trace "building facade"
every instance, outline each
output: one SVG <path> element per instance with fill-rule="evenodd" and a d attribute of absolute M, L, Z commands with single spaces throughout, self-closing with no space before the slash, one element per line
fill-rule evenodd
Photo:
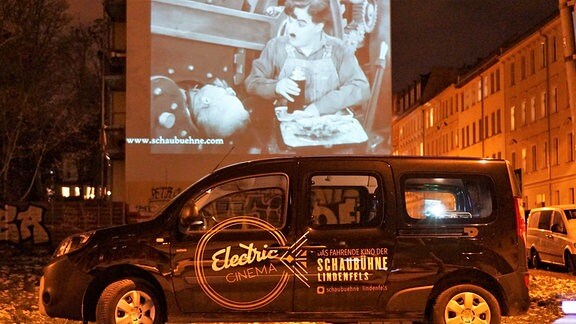
<path fill-rule="evenodd" d="M 125 148 L 126 102 L 126 50 L 127 46 L 126 23 L 126 0 L 104 0 L 104 15 L 106 30 L 106 38 L 102 58 L 102 99 L 101 122 L 101 142 L 102 146 L 100 184 L 101 196 L 106 196 L 111 201 L 123 201 L 125 192 Z"/>
<path fill-rule="evenodd" d="M 575 81 L 569 79 L 567 71 L 574 62 L 573 56 L 566 56 L 564 45 L 567 39 L 559 14 L 534 29 L 527 34 L 455 78 L 452 84 L 423 100 L 407 100 L 408 90 L 396 95 L 394 102 L 396 115 L 393 121 L 393 153 L 399 155 L 464 156 L 507 159 L 514 167 L 522 185 L 525 208 L 557 204 L 576 203 L 576 169 L 574 137 L 576 125 L 569 98 Z M 422 86 L 414 88 L 416 93 L 423 93 Z"/>

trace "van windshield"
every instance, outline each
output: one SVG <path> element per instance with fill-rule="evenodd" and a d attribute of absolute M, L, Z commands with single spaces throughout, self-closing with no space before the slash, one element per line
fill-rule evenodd
<path fill-rule="evenodd" d="M 576 209 L 566 209 L 565 212 L 566 217 L 568 220 L 575 219 L 576 219 Z"/>

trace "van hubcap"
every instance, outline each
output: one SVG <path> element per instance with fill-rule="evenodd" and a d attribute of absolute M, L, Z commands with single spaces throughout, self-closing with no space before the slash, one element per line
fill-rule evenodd
<path fill-rule="evenodd" d="M 115 321 L 117 323 L 153 323 L 155 316 L 155 307 L 152 298 L 146 293 L 142 291 L 132 290 L 123 295 L 121 299 L 117 303 Z"/>
<path fill-rule="evenodd" d="M 446 323 L 490 323 L 490 317 L 491 319 L 489 304 L 480 296 L 471 292 L 464 292 L 454 296 L 449 302 L 446 307 L 445 314 L 445 319 Z"/>

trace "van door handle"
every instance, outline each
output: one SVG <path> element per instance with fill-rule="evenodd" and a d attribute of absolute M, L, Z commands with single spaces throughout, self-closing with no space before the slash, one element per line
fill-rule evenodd
<path fill-rule="evenodd" d="M 548 237 L 546 238 L 553 239 L 553 235 L 549 234 L 545 236 Z"/>

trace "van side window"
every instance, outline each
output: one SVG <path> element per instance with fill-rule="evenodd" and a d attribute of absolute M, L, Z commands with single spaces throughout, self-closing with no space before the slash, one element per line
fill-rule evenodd
<path fill-rule="evenodd" d="M 478 219 L 491 217 L 494 211 L 493 184 L 489 177 L 469 175 L 456 177 L 442 177 L 436 175 L 432 177 L 416 177 L 404 178 L 403 185 L 405 208 L 408 215 L 414 221 L 441 221 L 445 222 L 454 221 L 459 223 L 474 222 Z"/>
<path fill-rule="evenodd" d="M 534 211 L 529 215 L 528 222 L 528 228 L 537 228 L 538 226 L 539 221 L 540 211 Z"/>
<path fill-rule="evenodd" d="M 326 174 L 313 176 L 309 182 L 310 205 L 309 207 L 310 219 L 310 226 L 316 228 L 336 228 L 344 226 L 357 228 L 368 227 L 375 227 L 381 224 L 383 211 L 383 193 L 382 188 L 375 176 L 369 175 L 347 175 Z"/>
<path fill-rule="evenodd" d="M 551 227 L 550 226 L 551 231 L 558 233 L 566 234 L 566 231 L 563 219 L 562 220 L 562 216 L 559 211 L 555 211 L 553 215 Z"/>
<path fill-rule="evenodd" d="M 540 215 L 538 223 L 538 228 L 541 229 L 546 230 L 550 230 L 550 224 L 552 213 L 552 211 L 550 210 L 544 210 L 540 212 Z"/>
<path fill-rule="evenodd" d="M 204 231 L 209 229 L 219 222 L 232 217 L 241 216 L 249 216 L 258 218 L 266 221 L 275 227 L 280 228 L 284 225 L 286 218 L 286 206 L 288 187 L 288 181 L 287 176 L 280 174 L 275 175 L 269 175 L 241 178 L 226 182 L 205 190 L 201 195 L 193 198 L 185 204 L 180 214 L 180 223 L 188 230 L 195 230 Z"/>
<path fill-rule="evenodd" d="M 566 209 L 564 210 L 567 220 L 576 219 L 576 209 Z"/>

